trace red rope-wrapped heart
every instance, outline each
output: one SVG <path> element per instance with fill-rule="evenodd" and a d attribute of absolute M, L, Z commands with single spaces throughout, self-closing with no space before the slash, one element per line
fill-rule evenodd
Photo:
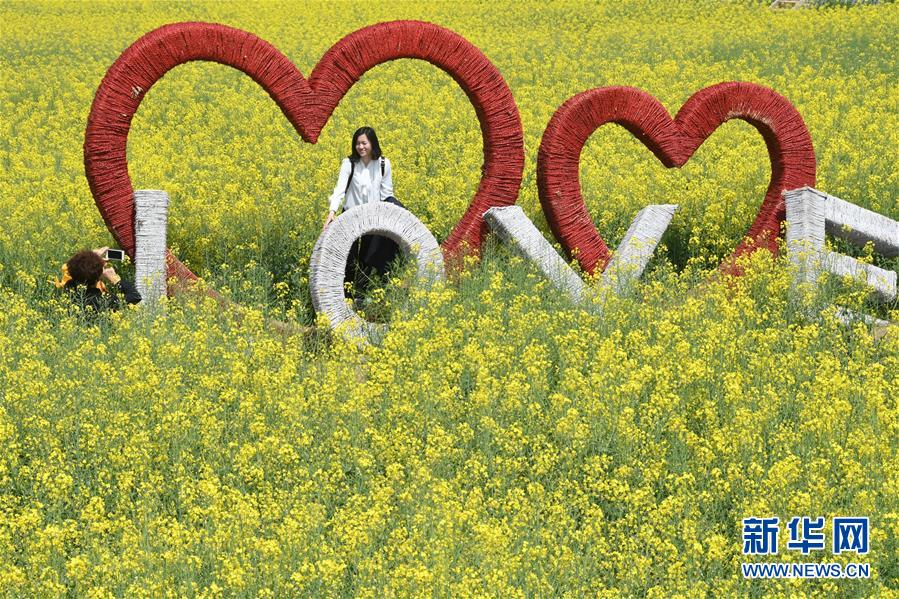
<path fill-rule="evenodd" d="M 780 226 L 785 217 L 785 207 L 781 192 L 804 186 L 815 186 L 816 162 L 811 138 L 803 119 L 789 101 L 771 89 L 751 83 L 729 82 L 704 88 L 688 99 L 674 119 L 656 99 L 644 91 L 628 87 L 595 88 L 570 98 L 556 111 L 545 130 L 538 153 L 537 171 L 539 196 L 547 219 L 556 238 L 571 256 L 576 256 L 582 268 L 591 273 L 598 267 L 601 271 L 610 259 L 611 253 L 594 225 L 581 194 L 578 169 L 581 152 L 587 140 L 596 129 L 607 123 L 616 123 L 626 128 L 649 148 L 666 167 L 679 167 L 685 164 L 702 143 L 725 121 L 736 118 L 752 124 L 762 135 L 767 145 L 771 166 L 771 180 L 757 216 L 734 253 L 735 257 L 761 247 L 776 253 Z"/>
<path fill-rule="evenodd" d="M 481 183 L 467 210 L 443 244 L 445 254 L 455 254 L 464 244 L 477 251 L 486 231 L 482 215 L 490 207 L 511 205 L 516 202 L 524 163 L 523 134 L 518 109 L 502 75 L 480 50 L 456 33 L 436 25 L 413 21 L 394 21 L 363 28 L 343 38 L 328 50 L 306 80 L 293 63 L 272 45 L 250 33 L 222 25 L 206 23 L 179 23 L 164 26 L 144 35 L 123 52 L 107 72 L 96 93 L 89 116 L 84 145 L 85 170 L 92 193 L 105 222 L 120 246 L 134 256 L 134 213 L 133 190 L 127 167 L 126 146 L 131 120 L 148 89 L 169 70 L 188 61 L 205 60 L 228 65 L 246 73 L 268 92 L 304 140 L 313 144 L 342 97 L 367 70 L 384 62 L 401 58 L 420 58 L 446 71 L 459 84 L 473 104 L 482 129 L 484 160 Z M 195 279 L 194 274 L 169 253 L 169 276 L 184 280 Z"/>

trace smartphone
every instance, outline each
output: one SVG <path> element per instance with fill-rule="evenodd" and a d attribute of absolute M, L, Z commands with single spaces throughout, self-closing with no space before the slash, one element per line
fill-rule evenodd
<path fill-rule="evenodd" d="M 124 257 L 124 251 L 119 249 L 107 249 L 105 254 L 104 259 L 109 260 L 122 261 Z"/>

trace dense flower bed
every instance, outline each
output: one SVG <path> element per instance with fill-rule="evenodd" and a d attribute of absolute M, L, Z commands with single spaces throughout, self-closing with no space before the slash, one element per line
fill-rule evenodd
<path fill-rule="evenodd" d="M 843 329 L 827 311 L 820 322 L 803 319 L 784 262 L 757 253 L 742 280 L 707 280 L 706 273 L 734 248 L 754 217 L 770 176 L 764 141 L 742 121 L 723 125 L 682 169 L 665 170 L 637 139 L 619 127 L 602 127 L 585 146 L 580 167 L 584 196 L 598 229 L 614 248 L 641 206 L 663 202 L 681 205 L 642 287 L 607 305 L 602 318 L 570 304 L 524 262 L 494 245 L 458 279 L 432 289 L 387 290 L 396 301 L 390 332 L 380 345 L 360 350 L 337 339 L 279 336 L 264 324 L 267 317 L 314 324 L 307 291 L 308 263 L 352 129 L 374 125 L 393 164 L 397 195 L 442 241 L 474 195 L 480 174 L 482 139 L 472 107 L 450 76 L 424 63 L 404 60 L 374 68 L 347 94 L 314 146 L 303 143 L 266 93 L 247 77 L 226 67 L 199 62 L 179 67 L 150 90 L 134 120 L 128 149 L 135 188 L 163 188 L 171 195 L 169 241 L 193 270 L 248 307 L 223 311 L 211 300 L 180 297 L 156 320 L 131 309 L 90 326 L 72 318 L 46 281 L 75 248 L 110 242 L 85 182 L 81 151 L 89 104 L 106 69 L 131 42 L 158 25 L 183 20 L 217 21 L 253 32 L 278 47 L 305 74 L 337 39 L 367 24 L 400 18 L 425 19 L 458 32 L 481 49 L 503 73 L 519 106 L 525 134 L 526 165 L 519 203 L 549 237 L 536 192 L 535 161 L 541 134 L 554 110 L 575 93 L 597 86 L 630 85 L 649 91 L 674 113 L 695 90 L 725 80 L 748 80 L 773 88 L 793 102 L 808 124 L 818 156 L 818 188 L 899 219 L 899 113 L 895 59 L 899 9 L 894 5 L 772 12 L 762 4 L 643 2 L 515 4 L 327 4 L 314 5 L 6 4 L 0 7 L 0 133 L 0 441 L 0 592 L 12 596 L 392 596 L 579 596 L 872 595 L 899 591 L 899 410 L 899 341 L 894 333 L 876 343 L 863 325 Z M 867 515 L 871 517 L 871 580 L 745 583 L 739 574 L 742 517 Z M 865 309 L 862 292 L 850 286 L 835 299 Z"/>

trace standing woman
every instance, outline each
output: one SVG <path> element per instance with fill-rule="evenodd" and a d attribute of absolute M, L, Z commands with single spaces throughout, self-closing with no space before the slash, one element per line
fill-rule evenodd
<path fill-rule="evenodd" d="M 345 202 L 345 209 L 348 210 L 366 203 L 382 201 L 393 196 L 392 172 L 390 161 L 383 157 L 376 133 L 371 127 L 361 127 L 353 134 L 350 155 L 342 161 L 340 172 L 337 183 L 329 199 L 330 209 L 323 228 L 327 227 L 334 219 L 336 213 Z"/>
<path fill-rule="evenodd" d="M 339 177 L 329 200 L 329 212 L 324 223 L 323 230 L 333 221 L 342 204 L 346 211 L 366 203 L 386 201 L 402 206 L 393 195 L 392 171 L 390 161 L 383 156 L 376 133 L 371 127 L 361 127 L 353 134 L 350 155 L 342 161 Z M 352 244 L 345 274 L 345 283 L 353 283 L 355 290 L 364 291 L 369 280 L 368 273 L 373 270 L 384 276 L 388 266 L 398 254 L 398 246 L 392 241 L 382 236 L 366 235 Z"/>

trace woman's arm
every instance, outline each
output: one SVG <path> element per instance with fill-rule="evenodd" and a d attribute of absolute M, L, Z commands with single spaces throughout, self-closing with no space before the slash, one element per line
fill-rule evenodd
<path fill-rule="evenodd" d="M 380 200 L 382 201 L 389 197 L 394 196 L 394 192 L 392 180 L 392 168 L 389 159 L 384 158 L 385 164 L 384 174 L 381 179 L 380 190 Z"/>
<path fill-rule="evenodd" d="M 129 281 L 121 279 L 112 266 L 108 265 L 104 269 L 101 276 L 103 280 L 111 285 L 116 286 L 124 293 L 125 301 L 129 304 L 136 304 L 141 302 L 142 298 L 135 285 Z M 114 291 L 110 290 L 109 299 L 109 307 L 114 310 L 118 310 L 119 306 L 118 299 Z"/>
<path fill-rule="evenodd" d="M 335 212 L 339 209 L 343 202 L 349 179 L 351 170 L 350 160 L 346 157 L 342 162 L 337 183 L 329 199 L 329 204 L 330 212 Z"/>

